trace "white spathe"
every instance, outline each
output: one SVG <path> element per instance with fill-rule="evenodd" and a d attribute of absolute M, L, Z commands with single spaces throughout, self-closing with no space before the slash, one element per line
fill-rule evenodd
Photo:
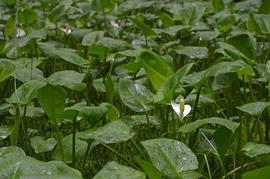
<path fill-rule="evenodd" d="M 180 103 L 171 102 L 171 105 L 174 110 L 177 114 L 179 117 L 180 115 Z M 185 105 L 184 112 L 183 113 L 183 117 L 184 117 L 189 114 L 191 110 L 191 106 L 189 105 Z"/>

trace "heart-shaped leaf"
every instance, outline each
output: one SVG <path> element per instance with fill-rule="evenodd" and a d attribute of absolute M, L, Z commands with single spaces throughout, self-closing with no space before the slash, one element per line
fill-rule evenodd
<path fill-rule="evenodd" d="M 46 85 L 46 86 L 39 89 L 37 94 L 38 100 L 39 103 L 51 120 L 55 121 L 54 122 L 59 120 L 59 115 L 60 117 L 62 113 L 63 115 L 65 102 L 66 97 L 66 93 L 64 89 L 60 87 L 48 85 Z"/>
<path fill-rule="evenodd" d="M 178 130 L 180 132 L 188 133 L 196 131 L 199 128 L 204 125 L 209 124 L 217 124 L 223 126 L 227 128 L 233 132 L 238 128 L 240 124 L 235 122 L 233 122 L 227 119 L 216 117 L 211 117 L 213 118 L 208 118 L 200 120 L 198 120 L 194 122 L 181 126 Z"/>
<path fill-rule="evenodd" d="M 16 65 L 11 61 L 7 59 L 0 59 L 0 82 L 4 81 L 6 79 L 14 74 L 16 69 Z"/>
<path fill-rule="evenodd" d="M 263 102 L 257 101 L 259 102 L 254 102 L 245 104 L 241 106 L 237 107 L 236 108 L 251 115 L 256 116 L 260 115 L 265 109 L 266 108 L 270 106 L 270 102 Z"/>
<path fill-rule="evenodd" d="M 119 84 L 119 94 L 123 103 L 131 109 L 137 112 L 144 112 L 150 110 L 151 108 L 149 104 L 150 103 L 151 103 L 153 99 L 152 100 L 153 95 L 146 87 L 141 84 L 137 83 L 132 82 L 134 81 L 128 80 L 121 80 Z"/>
<path fill-rule="evenodd" d="M 82 176 L 79 171 L 75 170 L 76 169 L 71 168 L 62 162 L 58 161 L 53 161 L 47 162 L 39 161 L 33 158 L 26 156 L 23 152 L 22 154 L 22 150 L 18 150 L 21 148 L 10 146 L 12 147 L 8 147 L 0 148 L 0 152 L 1 156 L 0 161 L 0 178 L 51 178 L 55 179 L 57 178 L 78 179 L 82 179 Z M 4 148 L 5 152 L 1 152 Z"/>
<path fill-rule="evenodd" d="M 45 140 L 40 136 L 34 136 L 36 137 L 32 137 L 30 141 L 31 143 L 31 145 L 35 152 L 36 153 L 48 152 L 50 151 L 56 146 L 57 142 L 54 138 L 50 138 L 46 140 Z"/>
<path fill-rule="evenodd" d="M 176 140 L 163 138 L 158 138 L 160 139 L 154 139 L 148 140 L 141 142 L 150 157 L 151 160 L 156 168 L 162 173 L 166 176 L 172 178 L 179 177 L 180 173 L 185 171 L 194 170 L 198 168 L 198 162 L 196 157 L 194 153 L 184 144 L 183 143 Z"/>
<path fill-rule="evenodd" d="M 48 43 L 39 42 L 38 45 L 41 50 L 45 53 L 49 55 L 58 57 L 66 61 L 76 65 L 82 67 L 88 63 L 88 61 L 78 55 L 74 49 L 66 48 L 57 48 L 53 45 L 55 44 L 50 43 L 46 42 Z"/>
<path fill-rule="evenodd" d="M 9 103 L 18 104 L 24 104 L 24 105 L 29 103 L 33 98 L 37 96 L 37 92 L 38 90 L 46 85 L 46 82 L 34 80 L 30 80 L 32 81 L 29 81 L 20 86 L 11 96 L 11 97 L 5 100 Z"/>
<path fill-rule="evenodd" d="M 72 90 L 81 91 L 87 86 L 83 83 L 82 82 L 85 76 L 85 74 L 76 72 L 77 71 L 69 70 L 65 70 L 63 71 L 55 72 L 47 79 L 49 84 L 56 86 L 58 85 L 67 87 L 68 88 Z"/>
<path fill-rule="evenodd" d="M 113 143 L 119 143 L 124 142 L 128 140 L 135 135 L 133 134 L 135 133 L 131 132 L 131 126 L 126 125 L 123 121 L 119 120 L 118 120 L 111 122 L 102 127 L 95 129 L 91 129 L 87 131 L 83 132 L 83 133 L 80 138 L 81 138 L 87 141 L 91 139 L 93 139 L 100 143 L 110 144 Z"/>
<path fill-rule="evenodd" d="M 112 162 L 108 162 L 93 178 L 94 179 L 102 179 L 107 178 L 124 179 L 145 179 L 146 177 L 144 173 L 142 172 L 129 167 L 118 164 L 117 162 L 111 161 Z"/>

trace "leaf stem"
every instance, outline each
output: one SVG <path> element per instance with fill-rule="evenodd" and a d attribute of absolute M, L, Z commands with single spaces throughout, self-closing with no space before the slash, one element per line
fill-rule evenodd
<path fill-rule="evenodd" d="M 74 169 L 75 167 L 75 161 L 76 155 L 75 157 L 76 153 L 76 150 L 75 152 L 76 148 L 76 120 L 78 113 L 78 111 L 77 111 L 73 119 L 73 126 L 72 141 L 72 165 Z"/>

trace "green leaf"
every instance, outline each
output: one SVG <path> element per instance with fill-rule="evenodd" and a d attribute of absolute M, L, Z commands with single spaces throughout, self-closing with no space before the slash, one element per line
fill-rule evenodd
<path fill-rule="evenodd" d="M 72 110 L 79 111 L 91 125 L 93 125 L 97 123 L 103 119 L 105 118 L 107 112 L 107 108 L 104 106 L 83 106 L 76 104 L 75 105 L 64 109 L 66 110 L 64 111 Z"/>
<path fill-rule="evenodd" d="M 139 60 L 146 72 L 148 77 L 152 84 L 156 91 L 157 91 L 165 80 L 174 73 L 172 67 L 161 57 L 153 52 L 152 52 L 148 50 L 143 50 L 137 57 L 138 61 Z"/>
<path fill-rule="evenodd" d="M 7 42 L 3 50 L 7 57 L 12 58 L 16 58 L 18 55 L 21 49 L 25 47 L 35 40 L 40 39 L 45 39 L 47 35 L 47 31 L 49 31 L 45 28 L 43 28 L 36 31 L 34 31 L 28 35 L 25 36 L 19 39 L 15 39 Z"/>
<path fill-rule="evenodd" d="M 220 31 L 224 32 L 228 32 L 233 26 L 237 21 L 236 15 L 232 14 L 227 14 L 229 15 L 226 15 L 222 17 L 218 20 L 218 27 Z"/>
<path fill-rule="evenodd" d="M 186 171 L 179 174 L 179 175 L 181 179 L 197 179 L 205 177 L 200 173 L 196 171 Z"/>
<path fill-rule="evenodd" d="M 235 58 L 246 60 L 247 63 L 252 64 L 256 61 L 256 39 L 250 34 L 244 33 L 240 34 L 242 33 L 234 35 L 227 40 L 226 43 L 220 42 L 219 45 L 223 51 L 222 53 L 234 59 Z M 218 49 L 218 53 L 219 51 L 221 49 Z"/>
<path fill-rule="evenodd" d="M 221 62 L 214 65 L 213 65 L 207 69 L 199 72 L 192 73 L 184 77 L 183 81 L 187 83 L 196 87 L 200 87 L 208 78 L 212 76 L 216 76 L 220 74 L 228 73 L 232 73 L 232 72 L 244 75 L 243 74 L 251 76 L 255 76 L 255 74 L 250 66 L 241 60 L 237 60 L 239 61 L 227 62 Z"/>
<path fill-rule="evenodd" d="M 102 106 L 106 107 L 107 111 L 106 112 L 106 119 L 109 121 L 113 121 L 119 119 L 120 115 L 120 113 L 115 106 L 109 103 L 103 102 L 105 103 L 101 103 L 100 105 L 102 108 Z"/>
<path fill-rule="evenodd" d="M 196 157 L 194 153 L 184 144 L 178 141 L 172 139 L 160 138 L 158 139 L 154 139 L 148 140 L 141 142 L 150 157 L 151 160 L 156 168 L 167 177 L 172 178 L 178 177 L 181 172 L 189 171 L 190 170 L 194 170 L 198 168 L 198 162 Z"/>
<path fill-rule="evenodd" d="M 265 34 L 270 34 L 270 15 L 258 14 L 250 14 L 249 17 L 247 21 L 247 27 L 249 31 L 257 33 L 258 35 Z"/>
<path fill-rule="evenodd" d="M 72 90 L 79 91 L 81 91 L 85 89 L 86 85 L 83 83 L 82 82 L 85 76 L 85 74 L 83 73 L 79 73 L 75 71 L 71 70 L 63 70 L 65 71 L 61 71 L 53 73 L 47 80 L 49 84 L 56 86 L 58 85 L 67 87 L 68 88 Z"/>
<path fill-rule="evenodd" d="M 25 83 L 26 82 L 30 81 L 31 80 L 44 80 L 43 73 L 42 71 L 35 67 L 34 66 L 31 70 L 31 67 L 28 67 L 24 68 L 17 68 L 16 71 L 16 75 L 14 75 L 15 78 L 20 81 Z"/>
<path fill-rule="evenodd" d="M 254 116 L 258 116 L 261 115 L 261 114 L 264 110 L 270 106 L 270 102 L 263 102 L 257 101 L 259 102 L 254 102 L 245 104 L 241 106 L 237 107 L 236 108 L 242 111 Z"/>
<path fill-rule="evenodd" d="M 164 33 L 169 35 L 172 36 L 178 35 L 176 34 L 180 31 L 189 29 L 190 27 L 186 25 L 173 25 L 175 26 L 171 26 L 167 28 L 163 29 L 154 29 L 156 33 L 161 34 L 159 33 Z"/>
<path fill-rule="evenodd" d="M 182 7 L 174 12 L 174 18 L 175 20 L 179 20 L 183 22 L 183 24 L 188 25 L 192 25 L 196 24 L 200 20 L 204 13 L 205 9 L 205 7 L 200 7 L 197 5 L 187 5 L 183 7 Z"/>
<path fill-rule="evenodd" d="M 151 7 L 154 3 L 154 1 L 137 0 L 136 1 L 132 0 L 131 0 L 125 0 L 127 1 L 122 1 L 124 2 L 120 4 L 118 9 L 119 9 L 120 12 L 124 13 L 131 10 L 142 9 Z"/>
<path fill-rule="evenodd" d="M 135 83 L 133 81 L 124 79 L 119 81 L 119 94 L 122 101 L 125 105 L 134 111 L 139 112 L 144 112 L 150 110 L 151 108 L 149 105 L 152 101 L 153 94 L 147 88 L 141 84 Z"/>
<path fill-rule="evenodd" d="M 104 13 L 105 10 L 108 10 L 110 12 L 113 10 L 116 4 L 116 0 L 94 0 L 96 1 L 92 1 L 92 5 L 95 9 L 95 10 L 100 12 L 103 13 Z"/>
<path fill-rule="evenodd" d="M 262 4 L 261 2 L 261 5 L 259 9 L 259 13 L 266 14 L 270 14 L 270 1 L 268 0 L 261 0 Z"/>
<path fill-rule="evenodd" d="M 18 15 L 19 17 L 18 16 L 19 20 L 19 23 L 29 25 L 33 23 L 35 21 L 36 21 L 38 16 L 36 12 L 34 11 L 36 10 L 30 9 L 24 9 L 23 11 L 19 11 Z"/>
<path fill-rule="evenodd" d="M 238 80 L 238 75 L 235 73 L 223 73 L 225 74 L 220 74 L 215 77 L 213 82 L 212 85 L 213 90 L 218 90 L 230 87 L 235 82 Z"/>
<path fill-rule="evenodd" d="M 55 122 L 59 120 L 59 115 L 60 117 L 62 113 L 63 115 L 64 110 L 66 95 L 66 93 L 64 89 L 60 87 L 48 85 L 46 85 L 46 86 L 39 89 L 37 94 L 38 100 L 39 103 L 49 117 L 49 118 Z"/>
<path fill-rule="evenodd" d="M 37 92 L 38 90 L 46 85 L 46 83 L 42 81 L 33 80 L 29 81 L 20 86 L 11 96 L 11 97 L 5 100 L 9 103 L 17 104 L 21 104 L 25 105 L 29 103 L 31 100 L 37 96 Z"/>
<path fill-rule="evenodd" d="M 63 147 L 64 157 L 65 163 L 71 163 L 72 161 L 72 138 L 73 136 L 71 135 L 67 135 L 69 136 L 66 136 L 62 139 L 61 140 Z M 76 160 L 78 160 L 82 158 L 84 156 L 87 149 L 87 145 L 88 145 L 86 141 L 83 141 L 78 138 L 83 134 L 79 133 L 76 133 L 75 142 L 75 152 Z M 52 156 L 53 159 L 56 160 L 61 160 L 61 149 L 59 143 L 58 143 L 53 151 Z"/>
<path fill-rule="evenodd" d="M 125 116 L 121 118 L 123 122 L 124 122 L 129 126 L 133 127 L 137 125 L 147 124 L 150 123 L 156 126 L 159 126 L 160 123 L 158 119 L 156 119 L 158 118 L 154 116 L 138 115 L 133 115 L 129 116 Z"/>
<path fill-rule="evenodd" d="M 198 31 L 197 33 L 196 31 L 196 36 L 199 40 L 203 40 L 210 41 L 215 39 L 219 36 L 219 32 L 211 31 Z"/>
<path fill-rule="evenodd" d="M 187 75 L 188 71 L 189 72 L 193 65 L 193 63 L 189 63 L 191 64 L 187 64 L 178 70 L 174 75 L 170 77 L 162 84 L 154 97 L 154 102 L 157 103 L 168 104 L 173 98 L 174 93 L 176 88 L 181 82 L 182 78 Z"/>
<path fill-rule="evenodd" d="M 204 59 L 208 57 L 208 49 L 207 47 L 203 47 L 187 46 L 184 46 L 180 47 L 181 48 L 175 50 L 176 53 L 179 54 L 187 56 L 192 59 Z"/>
<path fill-rule="evenodd" d="M 78 55 L 74 49 L 66 48 L 56 48 L 53 44 L 49 43 L 44 43 L 39 42 L 38 45 L 41 50 L 45 53 L 49 55 L 58 57 L 68 62 L 76 65 L 82 67 L 88 63 L 88 61 Z"/>
<path fill-rule="evenodd" d="M 238 128 L 240 124 L 223 118 L 215 117 L 210 117 L 212 118 L 201 119 L 203 120 L 198 120 L 194 122 L 190 123 L 180 127 L 178 130 L 179 132 L 188 133 L 196 131 L 199 128 L 204 125 L 209 124 L 217 124 L 225 127 L 233 132 Z"/>
<path fill-rule="evenodd" d="M 52 150 L 56 146 L 57 142 L 54 138 L 50 138 L 46 140 L 45 140 L 40 136 L 35 136 L 30 139 L 31 145 L 35 152 L 36 153 L 48 152 Z"/>
<path fill-rule="evenodd" d="M 269 179 L 270 175 L 270 165 L 268 166 L 267 166 L 260 168 L 244 173 L 241 178 L 244 179 L 257 179 L 255 178 L 262 179 Z"/>
<path fill-rule="evenodd" d="M 234 132 L 227 128 L 223 126 L 223 127 L 217 129 L 214 134 L 213 138 L 216 145 L 217 150 L 220 155 L 225 156 L 229 150 L 230 148 L 233 144 L 234 140 L 236 137 L 237 132 Z"/>
<path fill-rule="evenodd" d="M 117 39 L 106 37 L 104 37 L 100 39 L 96 42 L 96 45 L 101 45 L 107 48 L 111 51 L 118 51 L 127 49 L 129 46 L 129 44 L 125 41 Z"/>
<path fill-rule="evenodd" d="M 9 128 L 4 126 L 0 126 L 0 141 L 7 138 L 11 133 L 10 129 Z M 1 152 L 0 155 L 1 157 Z"/>
<path fill-rule="evenodd" d="M 121 165 L 114 161 L 110 161 L 112 162 L 108 162 L 93 178 L 94 179 L 131 179 L 146 179 L 146 177 L 144 173 L 142 172 L 126 166 Z"/>
<path fill-rule="evenodd" d="M 226 7 L 225 6 L 224 0 L 212 0 L 212 5 L 215 11 L 217 12 L 222 10 Z"/>
<path fill-rule="evenodd" d="M 90 46 L 95 43 L 100 39 L 103 37 L 104 37 L 105 32 L 103 31 L 92 31 L 94 32 L 90 32 L 83 37 L 82 44 L 84 46 Z"/>
<path fill-rule="evenodd" d="M 256 143 L 254 142 L 248 142 L 242 149 L 243 152 L 244 150 L 244 154 L 249 157 L 252 158 L 259 156 L 259 155 L 270 154 L 270 145 Z"/>
<path fill-rule="evenodd" d="M 83 178 L 79 171 L 76 170 L 59 161 L 53 161 L 47 162 L 39 161 L 33 158 L 29 157 L 24 154 L 20 148 L 11 146 L 12 147 L 6 147 L 0 148 L 0 151 L 4 151 L 4 153 L 0 152 L 1 157 L 0 158 L 0 178 L 38 178 L 67 179 L 81 179 Z"/>
<path fill-rule="evenodd" d="M 149 178 L 150 179 L 161 179 L 162 175 L 155 167 L 151 162 L 143 160 L 139 158 L 135 158 L 136 161 L 145 172 Z"/>
<path fill-rule="evenodd" d="M 134 19 L 132 19 L 133 24 L 139 28 L 141 31 L 142 29 L 143 34 L 146 36 L 154 36 L 156 35 L 155 31 L 151 29 L 151 27 L 144 23 L 144 21 L 142 17 L 138 17 Z"/>
<path fill-rule="evenodd" d="M 11 76 L 15 73 L 16 67 L 14 63 L 10 60 L 6 59 L 2 59 L 1 57 L 0 62 L 0 82 L 4 81 L 6 79 Z"/>
<path fill-rule="evenodd" d="M 93 139 L 100 143 L 110 144 L 113 143 L 119 143 L 124 142 L 128 140 L 135 135 L 133 134 L 135 133 L 131 132 L 131 127 L 127 125 L 122 121 L 121 120 L 117 120 L 112 122 L 111 122 L 102 127 L 92 130 L 94 129 L 92 129 L 85 131 L 81 137 L 83 139 L 87 141 L 91 139 Z"/>

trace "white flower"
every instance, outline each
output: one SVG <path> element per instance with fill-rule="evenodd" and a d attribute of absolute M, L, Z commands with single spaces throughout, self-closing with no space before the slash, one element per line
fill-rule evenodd
<path fill-rule="evenodd" d="M 176 103 L 172 101 L 171 104 L 172 107 L 179 117 L 182 117 L 180 116 L 184 117 L 189 114 L 191 110 L 191 106 L 189 105 L 185 105 L 184 100 L 185 99 L 180 99 L 180 102 L 178 103 Z"/>
<path fill-rule="evenodd" d="M 16 32 L 16 36 L 17 38 L 22 37 L 26 35 L 25 31 L 21 28 L 17 28 Z"/>
<path fill-rule="evenodd" d="M 110 23 L 111 26 L 115 28 L 119 28 L 120 27 L 115 21 L 111 20 Z"/>
<path fill-rule="evenodd" d="M 68 35 L 72 32 L 72 29 L 68 28 L 60 28 L 61 31 Z"/>

